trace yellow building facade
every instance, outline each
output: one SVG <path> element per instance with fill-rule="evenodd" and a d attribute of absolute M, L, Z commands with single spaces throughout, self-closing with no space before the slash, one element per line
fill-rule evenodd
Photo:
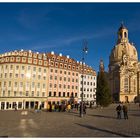
<path fill-rule="evenodd" d="M 9 110 L 14 109 L 16 105 L 17 109 L 27 109 L 42 108 L 46 109 L 48 104 L 60 104 L 63 102 L 67 103 L 69 102 L 73 103 L 78 102 L 79 92 L 79 75 L 82 70 L 81 64 L 77 62 L 73 59 L 68 56 L 62 56 L 62 54 L 57 55 L 53 52 L 49 53 L 44 53 L 32 52 L 31 50 L 27 51 L 22 50 L 20 51 L 14 51 L 6 53 L 0 55 L 0 109 Z M 84 74 L 90 74 L 96 76 L 96 72 L 92 68 L 85 65 L 84 70 L 85 68 Z"/>
<path fill-rule="evenodd" d="M 139 90 L 140 84 L 140 62 L 138 62 L 138 56 L 137 51 L 133 43 L 130 43 L 128 37 L 128 29 L 122 24 L 118 31 L 118 39 L 116 44 L 112 50 L 109 59 L 109 76 L 110 88 L 113 100 L 113 101 L 130 102 L 134 102 L 134 101 L 139 94 L 140 88 Z"/>

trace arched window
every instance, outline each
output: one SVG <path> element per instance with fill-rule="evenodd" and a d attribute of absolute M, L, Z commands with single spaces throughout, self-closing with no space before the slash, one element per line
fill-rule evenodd
<path fill-rule="evenodd" d="M 128 33 L 124 32 L 124 37 L 127 38 L 127 34 Z"/>
<path fill-rule="evenodd" d="M 129 84 L 128 78 L 126 76 L 124 79 L 124 92 L 128 92 Z"/>

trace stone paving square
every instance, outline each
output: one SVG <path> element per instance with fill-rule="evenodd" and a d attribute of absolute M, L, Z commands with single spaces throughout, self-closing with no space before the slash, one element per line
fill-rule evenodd
<path fill-rule="evenodd" d="M 117 105 L 113 104 L 106 108 L 88 109 L 87 110 L 87 114 L 82 118 L 79 117 L 79 113 L 77 112 L 70 112 L 72 113 L 64 112 L 48 112 L 42 111 L 37 113 L 33 110 L 27 111 L 23 110 L 19 111 L 0 111 L 0 134 L 1 138 L 4 137 L 12 138 L 15 137 L 19 138 L 22 137 L 33 137 L 31 138 L 38 137 L 36 138 L 45 137 L 79 137 L 135 137 L 140 137 L 140 109 L 137 104 L 132 104 L 128 105 L 128 111 L 129 119 L 124 121 L 123 117 L 121 120 L 116 119 L 116 113 L 115 109 Z"/>

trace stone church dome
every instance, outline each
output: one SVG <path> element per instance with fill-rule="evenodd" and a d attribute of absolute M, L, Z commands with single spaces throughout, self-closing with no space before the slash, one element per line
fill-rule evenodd
<path fill-rule="evenodd" d="M 122 24 L 118 31 L 118 38 L 117 43 L 114 47 L 111 52 L 110 59 L 110 63 L 113 63 L 120 62 L 124 59 L 128 60 L 129 61 L 133 61 L 137 62 L 138 60 L 138 56 L 137 51 L 134 45 L 129 43 L 128 36 L 128 31 L 126 27 Z"/>

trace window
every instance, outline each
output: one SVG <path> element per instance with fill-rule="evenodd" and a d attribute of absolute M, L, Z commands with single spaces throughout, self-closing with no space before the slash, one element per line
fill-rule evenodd
<path fill-rule="evenodd" d="M 60 81 L 62 81 L 62 77 L 60 77 Z"/>
<path fill-rule="evenodd" d="M 16 70 L 20 69 L 19 68 L 19 66 L 16 66 Z"/>
<path fill-rule="evenodd" d="M 66 77 L 64 77 L 64 81 L 66 81 Z"/>
<path fill-rule="evenodd" d="M 62 74 L 62 71 L 60 69 L 60 74 Z"/>
<path fill-rule="evenodd" d="M 18 84 L 16 83 L 18 82 L 15 82 L 15 86 L 16 88 Z"/>
<path fill-rule="evenodd" d="M 75 97 L 77 97 L 77 93 L 75 93 Z"/>
<path fill-rule="evenodd" d="M 10 65 L 10 69 L 12 70 L 13 69 L 13 65 Z"/>
<path fill-rule="evenodd" d="M 66 87 L 66 85 L 64 85 L 64 90 Z"/>
<path fill-rule="evenodd" d="M 125 38 L 127 38 L 127 33 L 125 31 L 124 34 Z"/>
<path fill-rule="evenodd" d="M 69 96 L 69 91 L 67 94 L 68 98 Z"/>
<path fill-rule="evenodd" d="M 20 87 L 23 87 L 23 82 L 20 82 Z"/>
<path fill-rule="evenodd" d="M 42 92 L 42 96 L 44 97 L 45 96 L 45 92 Z"/>
<path fill-rule="evenodd" d="M 61 92 L 59 92 L 59 97 L 61 97 Z"/>
<path fill-rule="evenodd" d="M 52 88 L 52 83 L 50 83 L 50 88 Z"/>
<path fill-rule="evenodd" d="M 39 91 L 37 91 L 37 96 L 39 96 Z"/>
<path fill-rule="evenodd" d="M 74 97 L 73 91 L 71 94 L 72 97 Z"/>
<path fill-rule="evenodd" d="M 11 81 L 9 81 L 9 87 L 11 87 Z"/>
<path fill-rule="evenodd" d="M 32 67 L 28 66 L 28 70 L 30 70 L 30 68 Z"/>
<path fill-rule="evenodd" d="M 64 71 L 64 74 L 66 74 L 66 71 Z"/>
<path fill-rule="evenodd" d="M 39 82 L 37 87 L 40 88 L 40 84 Z"/>
<path fill-rule="evenodd" d="M 63 97 L 65 97 L 65 92 L 63 92 Z"/>
<path fill-rule="evenodd" d="M 32 88 L 36 87 L 35 86 L 35 83 L 33 81 L 32 83 Z"/>
<path fill-rule="evenodd" d="M 26 67 L 22 66 L 22 70 L 26 69 L 24 68 Z"/>
<path fill-rule="evenodd" d="M 29 94 L 28 90 L 27 92 L 26 90 L 26 96 L 30 95 Z"/>
<path fill-rule="evenodd" d="M 7 78 L 7 73 L 5 73 L 5 78 Z"/>
<path fill-rule="evenodd" d="M 55 70 L 55 73 L 57 73 L 57 70 Z"/>
<path fill-rule="evenodd" d="M 53 72 L 53 69 L 50 69 L 50 72 Z"/>
<path fill-rule="evenodd" d="M 36 67 L 33 67 L 33 71 L 36 71 Z"/>
<path fill-rule="evenodd" d="M 34 91 L 32 91 L 32 96 L 34 96 Z"/>
<path fill-rule="evenodd" d="M 15 74 L 15 78 L 18 78 L 18 74 Z"/>
<path fill-rule="evenodd" d="M 39 72 L 41 72 L 41 68 L 39 68 Z"/>
<path fill-rule="evenodd" d="M 55 76 L 55 80 L 57 80 L 57 76 Z"/>
<path fill-rule="evenodd" d="M 16 96 L 16 91 L 14 91 L 14 96 Z"/>
<path fill-rule="evenodd" d="M 54 84 L 54 88 L 58 87 L 56 86 L 58 85 Z"/>
<path fill-rule="evenodd" d="M 50 80 L 54 79 L 53 78 L 51 74 L 50 76 Z"/>
<path fill-rule="evenodd" d="M 54 92 L 54 98 L 56 96 L 56 92 Z"/>
<path fill-rule="evenodd" d="M 61 88 L 61 84 L 59 84 L 59 88 Z"/>
<path fill-rule="evenodd" d="M 38 79 L 41 79 L 41 75 L 38 75 Z"/>
<path fill-rule="evenodd" d="M 44 73 L 46 73 L 46 69 L 44 69 Z"/>
<path fill-rule="evenodd" d="M 44 85 L 43 83 L 43 89 L 47 88 L 46 87 L 45 83 Z"/>
<path fill-rule="evenodd" d="M 46 80 L 46 76 L 43 76 L 43 79 Z"/>
<path fill-rule="evenodd" d="M 20 96 L 22 96 L 22 91 L 20 91 Z"/>
<path fill-rule="evenodd" d="M 10 96 L 10 90 L 8 90 L 8 96 Z"/>
<path fill-rule="evenodd" d="M 49 93 L 49 96 L 51 96 L 51 90 Z"/>
<path fill-rule="evenodd" d="M 129 82 L 127 76 L 124 80 L 124 91 L 127 92 L 128 92 L 129 84 L 128 86 Z"/>

